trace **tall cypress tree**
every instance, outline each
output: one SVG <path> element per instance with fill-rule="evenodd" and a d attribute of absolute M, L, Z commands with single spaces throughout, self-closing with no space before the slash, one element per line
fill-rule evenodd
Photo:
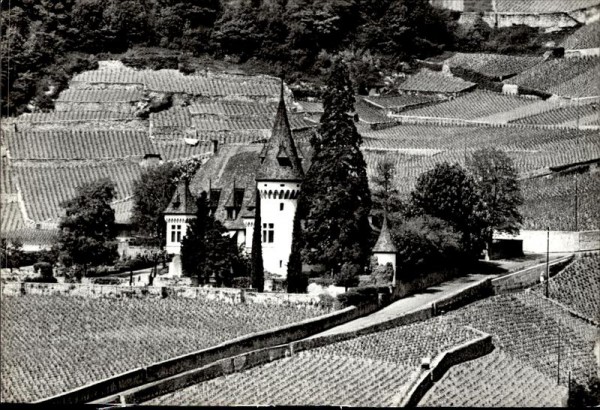
<path fill-rule="evenodd" d="M 251 267 L 252 287 L 256 289 L 260 292 L 264 292 L 264 273 L 262 253 L 262 242 L 261 217 L 260 213 L 261 209 L 261 204 L 260 193 L 257 189 L 256 194 L 256 200 L 255 217 L 253 233 L 251 257 Z"/>
<path fill-rule="evenodd" d="M 200 283 L 204 283 L 207 279 L 204 270 L 204 263 L 206 259 L 205 239 L 206 237 L 206 218 L 208 217 L 207 194 L 203 191 L 196 201 L 197 208 L 196 217 L 190 224 L 186 235 L 181 242 L 181 258 L 183 274 L 190 277 L 197 276 Z"/>
<path fill-rule="evenodd" d="M 302 260 L 301 256 L 302 242 L 302 235 L 300 213 L 296 212 L 294 217 L 293 226 L 292 243 L 290 256 L 288 261 L 287 272 L 287 287 L 288 293 L 303 293 L 307 292 L 308 280 L 307 276 L 302 273 Z"/>
<path fill-rule="evenodd" d="M 371 197 L 367 181 L 366 164 L 360 149 L 362 139 L 355 126 L 353 117 L 354 107 L 354 95 L 347 68 L 343 61 L 334 61 L 323 100 L 324 112 L 321 118 L 319 132 L 311 141 L 314 149 L 314 153 L 311 166 L 303 182 L 302 193 L 298 210 L 306 223 L 303 234 L 303 252 L 308 263 L 321 264 L 336 277 L 342 272 L 351 272 L 356 275 L 363 271 L 368 264 L 370 253 L 369 245 L 370 229 L 368 218 L 371 207 Z"/>

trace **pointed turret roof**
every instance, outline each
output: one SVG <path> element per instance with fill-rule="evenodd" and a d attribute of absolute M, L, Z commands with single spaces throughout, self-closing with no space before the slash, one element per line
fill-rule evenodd
<path fill-rule="evenodd" d="M 197 207 L 195 198 L 192 195 L 189 189 L 189 183 L 187 179 L 179 182 L 177 187 L 167 208 L 164 212 L 166 214 L 195 215 L 197 211 Z"/>
<path fill-rule="evenodd" d="M 261 163 L 256 176 L 256 180 L 274 180 L 299 181 L 303 179 L 304 175 L 300 159 L 292 135 L 287 114 L 283 91 L 283 82 L 282 80 L 280 100 L 270 139 L 266 142 L 260 155 Z"/>
<path fill-rule="evenodd" d="M 397 251 L 388 228 L 387 223 L 387 218 L 388 217 L 384 216 L 383 224 L 380 233 L 379 237 L 373 249 L 372 253 L 396 253 Z"/>

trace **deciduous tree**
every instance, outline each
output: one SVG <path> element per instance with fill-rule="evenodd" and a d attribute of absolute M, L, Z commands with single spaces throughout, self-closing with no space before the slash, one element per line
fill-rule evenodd
<path fill-rule="evenodd" d="M 431 170 L 420 175 L 414 189 L 411 193 L 411 213 L 418 215 L 426 214 L 443 220 L 447 222 L 462 235 L 462 245 L 465 251 L 473 257 L 478 256 L 483 247 L 481 233 L 484 226 L 483 213 L 484 211 L 478 189 L 472 176 L 467 173 L 459 164 L 450 164 L 445 162 L 438 164 Z"/>
<path fill-rule="evenodd" d="M 115 184 L 107 178 L 84 184 L 77 188 L 77 195 L 72 199 L 62 204 L 66 214 L 61 219 L 59 226 L 59 248 L 62 262 L 66 265 L 74 265 L 78 268 L 82 268 L 85 275 L 88 267 L 104 264 L 109 265 L 118 257 L 117 249 L 114 211 L 110 205 L 115 195 Z"/>
<path fill-rule="evenodd" d="M 163 212 L 167 207 L 176 187 L 176 177 L 179 173 L 179 169 L 170 162 L 167 162 L 160 165 L 151 166 L 142 171 L 140 178 L 134 182 L 134 205 L 132 213 L 132 222 L 136 227 L 139 234 L 151 238 L 158 247 L 164 243 L 166 228 Z"/>
<path fill-rule="evenodd" d="M 519 211 L 519 207 L 523 202 L 523 198 L 518 180 L 518 175 L 511 158 L 504 152 L 496 148 L 484 148 L 474 152 L 467 160 L 467 168 L 473 177 L 484 211 L 482 216 L 484 225 L 483 230 L 484 239 L 489 248 L 494 230 L 514 234 L 518 233 L 519 227 L 523 220 L 522 216 Z"/>

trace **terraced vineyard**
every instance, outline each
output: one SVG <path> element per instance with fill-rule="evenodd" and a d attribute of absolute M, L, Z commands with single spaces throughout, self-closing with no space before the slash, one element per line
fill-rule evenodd
<path fill-rule="evenodd" d="M 556 380 L 544 374 L 496 348 L 493 352 L 480 358 L 462 363 L 451 367 L 441 380 L 435 384 L 426 394 L 420 402 L 418 406 L 435 407 L 562 407 L 561 399 L 566 393 L 567 388 L 563 386 L 556 387 Z"/>
<path fill-rule="evenodd" d="M 118 160 L 114 161 L 94 162 L 78 161 L 82 163 L 40 166 L 35 164 L 12 164 L 12 170 L 23 196 L 28 218 L 38 221 L 52 220 L 58 218 L 62 213 L 61 203 L 73 197 L 76 192 L 75 188 L 83 183 L 106 177 L 111 179 L 116 185 L 117 193 L 116 199 L 121 199 L 131 196 L 133 191 L 133 181 L 139 177 L 141 169 L 138 163 L 125 160 Z"/>
<path fill-rule="evenodd" d="M 398 88 L 400 91 L 442 93 L 459 93 L 470 89 L 474 87 L 475 83 L 469 82 L 457 77 L 430 70 L 422 70 L 416 74 L 409 76 L 405 81 L 400 84 Z"/>
<path fill-rule="evenodd" d="M 362 336 L 349 340 L 325 346 L 314 350 L 314 352 L 323 352 L 328 354 L 369 359 L 383 360 L 389 362 L 394 362 L 412 367 L 418 367 L 423 357 L 433 358 L 442 352 L 450 348 L 481 336 L 481 334 L 469 328 L 444 321 L 438 318 L 427 321 L 399 327 L 376 333 Z"/>
<path fill-rule="evenodd" d="M 17 202 L 10 202 L 8 203 L 3 203 L 0 205 L 2 208 L 2 218 L 0 218 L 0 228 L 3 238 L 6 233 L 22 228 L 24 224 L 23 218 Z"/>
<path fill-rule="evenodd" d="M 525 124 L 565 124 L 565 123 L 576 126 L 578 116 L 580 119 L 580 124 L 584 123 L 583 119 L 587 117 L 600 116 L 600 108 L 596 105 L 581 105 L 580 107 L 574 106 L 562 107 L 539 114 L 523 118 L 513 121 L 514 123 Z"/>
<path fill-rule="evenodd" d="M 549 296 L 554 299 L 589 318 L 600 322 L 600 285 L 600 253 L 591 253 L 580 257 L 557 275 L 551 278 L 549 286 Z M 544 289 L 541 285 L 537 285 L 533 290 L 539 294 L 543 294 Z"/>
<path fill-rule="evenodd" d="M 491 334 L 496 348 L 491 354 L 450 368 L 444 377 L 428 392 L 419 404 L 423 406 L 435 406 L 442 405 L 475 407 L 508 406 L 559 406 L 566 391 L 568 372 L 577 382 L 587 382 L 587 377 L 596 373 L 597 369 L 593 352 L 594 342 L 598 334 L 598 329 L 587 322 L 572 316 L 565 310 L 534 293 L 526 292 L 517 294 L 497 296 L 476 302 L 468 306 L 446 314 L 442 318 L 456 325 L 468 324 Z M 557 387 L 558 359 L 560 349 L 560 384 Z"/>
<path fill-rule="evenodd" d="M 600 229 L 600 207 L 598 200 L 600 193 L 600 176 L 596 174 L 585 174 L 577 176 L 573 175 L 559 176 L 548 178 L 534 178 L 521 181 L 521 187 L 524 197 L 524 203 L 520 209 L 524 217 L 524 229 L 544 229 L 548 227 L 552 230 L 593 230 Z M 575 193 L 577 189 L 577 228 L 575 224 Z"/>
<path fill-rule="evenodd" d="M 139 131 L 119 130 L 104 131 L 80 130 L 75 131 L 62 130 L 58 131 L 37 131 L 13 133 L 7 134 L 7 145 L 10 151 L 12 159 L 17 160 L 23 159 L 32 160 L 63 160 L 86 159 L 96 160 L 135 157 L 141 158 L 146 154 L 151 154 L 155 152 L 146 132 Z"/>
<path fill-rule="evenodd" d="M 14 183 L 14 179 L 10 171 L 8 158 L 4 155 L 3 151 L 1 160 L 3 165 L 0 168 L 0 194 L 4 195 L 8 194 L 12 194 L 16 193 L 16 188 Z M 4 152 L 4 146 L 2 146 L 3 150 Z M 4 138 L 7 137 L 3 134 Z M 3 143 L 5 144 L 5 140 Z"/>
<path fill-rule="evenodd" d="M 482 90 L 476 90 L 452 100 L 421 108 L 403 111 L 400 115 L 407 116 L 454 118 L 472 120 L 515 109 L 532 104 L 535 100 L 526 99 Z"/>
<path fill-rule="evenodd" d="M 307 310 L 283 306 L 265 306 L 256 304 L 234 305 L 201 299 L 99 299 L 72 297 L 23 295 L 17 297 L 3 296 L 0 301 L 1 335 L 0 391 L 3 402 L 30 401 L 46 397 L 135 368 L 205 348 L 247 334 L 302 320 L 319 314 L 318 310 Z"/>
<path fill-rule="evenodd" d="M 472 70 L 492 78 L 499 78 L 520 73 L 542 62 L 542 58 L 534 56 L 513 56 L 500 54 L 478 53 L 457 53 L 443 62 L 451 67 L 460 67 Z"/>
<path fill-rule="evenodd" d="M 160 153 L 162 159 L 166 161 L 209 155 L 213 149 L 213 145 L 212 141 L 201 141 L 195 145 L 191 145 L 178 141 L 170 143 L 171 142 L 157 142 L 155 140 L 153 144 L 156 150 Z"/>
<path fill-rule="evenodd" d="M 146 403 L 150 405 L 187 406 L 213 405 L 224 406 L 251 405 L 267 406 L 276 405 L 301 405 L 390 406 L 394 405 L 396 393 L 408 382 L 412 370 L 398 364 L 383 361 L 319 354 L 308 351 L 304 351 L 293 356 L 242 372 L 218 378 L 157 398 Z"/>
<path fill-rule="evenodd" d="M 380 109 L 376 108 L 372 105 L 357 97 L 355 104 L 355 110 L 358 115 L 359 121 L 370 124 L 375 124 L 390 123 L 395 121 L 394 119 L 389 117 Z"/>
<path fill-rule="evenodd" d="M 600 96 L 600 84 L 597 80 L 600 76 L 600 62 L 597 65 L 586 71 L 568 80 L 559 83 L 549 88 L 548 91 L 554 94 L 577 98 L 583 97 Z"/>
<path fill-rule="evenodd" d="M 457 325 L 469 325 L 492 335 L 497 348 L 519 361 L 550 377 L 556 378 L 557 370 L 559 339 L 560 335 L 562 385 L 566 383 L 567 371 L 571 371 L 573 379 L 583 383 L 587 382 L 587 378 L 597 371 L 593 349 L 597 328 L 580 319 L 570 316 L 565 312 L 561 315 L 556 315 L 556 310 L 547 310 L 548 306 L 539 295 L 530 292 L 518 294 L 496 296 L 476 302 L 466 307 L 444 315 L 445 319 Z"/>
<path fill-rule="evenodd" d="M 401 125 L 381 130 L 363 130 L 363 152 L 367 165 L 367 173 L 371 179 L 375 173 L 377 163 L 388 160 L 395 164 L 397 173 L 394 182 L 401 192 L 409 192 L 420 174 L 432 168 L 438 163 L 445 161 L 464 164 L 465 155 L 477 149 L 485 147 L 494 147 L 504 150 L 513 160 L 518 172 L 524 173 L 541 168 L 590 160 L 600 157 L 600 146 L 597 142 L 597 131 L 555 130 L 512 127 L 475 127 L 453 126 Z"/>
<path fill-rule="evenodd" d="M 427 322 L 404 326 L 373 334 L 298 353 L 293 356 L 241 372 L 217 378 L 155 399 L 147 403 L 155 405 L 338 405 L 361 406 L 392 406 L 399 402 L 401 389 L 413 378 L 422 357 L 434 357 L 444 350 L 480 336 L 477 332 L 471 329 L 434 319 Z"/>
<path fill-rule="evenodd" d="M 475 149 L 490 146 L 495 146 L 508 151 L 559 151 L 576 149 L 578 145 L 587 149 L 597 145 L 598 135 L 597 131 L 579 131 L 571 129 L 564 130 L 544 129 L 510 126 L 504 127 L 464 126 L 422 125 L 400 125 L 394 127 L 378 130 L 365 131 L 362 135 L 365 139 L 365 147 L 369 148 L 367 139 L 385 141 L 389 144 L 389 148 L 424 148 L 446 150 L 463 150 L 466 144 L 468 149 Z"/>
<path fill-rule="evenodd" d="M 247 96 L 277 100 L 279 93 L 280 81 L 277 77 L 263 76 L 252 76 L 217 74 L 213 73 L 186 75 L 177 70 L 168 69 L 156 70 L 138 70 L 127 67 L 117 61 L 103 61 L 98 70 L 85 71 L 73 77 L 72 83 L 77 89 L 95 88 L 105 84 L 117 84 L 129 87 L 141 84 L 148 91 L 167 93 L 182 93 L 190 95 L 199 95 L 207 97 Z"/>
<path fill-rule="evenodd" d="M 233 117 L 264 117 L 273 118 L 277 110 L 277 106 L 274 104 L 250 102 L 226 101 L 220 101 L 216 102 L 200 102 L 189 105 L 189 111 L 191 115 L 213 115 Z"/>
<path fill-rule="evenodd" d="M 57 99 L 57 102 L 74 102 L 78 103 L 101 102 L 133 102 L 141 100 L 143 97 L 143 91 L 139 89 L 118 88 L 106 89 L 80 89 L 75 88 L 63 90 Z"/>
<path fill-rule="evenodd" d="M 564 40 L 560 45 L 567 50 L 575 50 L 591 48 L 600 47 L 600 21 L 595 21 L 597 22 L 590 23 L 583 26 L 574 33 Z"/>
<path fill-rule="evenodd" d="M 35 124 L 48 123 L 59 123 L 66 122 L 70 123 L 77 122 L 93 122 L 116 121 L 123 121 L 136 119 L 130 114 L 111 111 L 52 111 L 54 112 L 42 113 L 25 113 L 16 118 L 20 125 L 31 123 Z"/>
<path fill-rule="evenodd" d="M 574 58 L 572 59 L 551 59 L 533 67 L 516 76 L 505 81 L 505 83 L 518 85 L 523 87 L 545 91 L 557 94 L 563 96 L 571 96 L 575 97 L 586 96 L 598 96 L 597 74 L 600 64 L 600 58 Z M 584 87 L 587 83 L 588 87 Z"/>

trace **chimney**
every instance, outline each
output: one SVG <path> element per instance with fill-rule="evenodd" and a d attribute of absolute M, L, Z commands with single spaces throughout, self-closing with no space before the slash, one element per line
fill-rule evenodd
<path fill-rule="evenodd" d="M 217 139 L 213 139 L 215 140 L 212 140 L 213 144 L 213 154 L 217 154 L 218 150 L 218 144 L 219 144 Z"/>

